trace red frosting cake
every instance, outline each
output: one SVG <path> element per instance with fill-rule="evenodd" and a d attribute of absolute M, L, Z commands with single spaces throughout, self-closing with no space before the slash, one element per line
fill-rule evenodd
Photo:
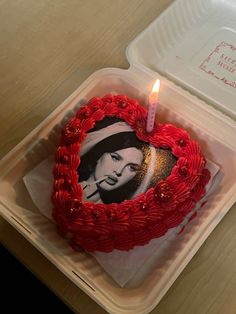
<path fill-rule="evenodd" d="M 147 109 L 141 106 L 139 102 L 124 95 L 107 95 L 102 98 L 96 97 L 80 108 L 77 113 L 63 128 L 56 154 L 56 163 L 54 169 L 54 183 L 52 199 L 54 207 L 53 215 L 60 233 L 70 240 L 71 245 L 76 249 L 81 248 L 87 251 L 98 251 L 109 252 L 114 249 L 129 250 L 136 246 L 145 245 L 152 239 L 163 236 L 169 229 L 178 226 L 205 194 L 205 187 L 210 178 L 210 173 L 205 167 L 206 162 L 198 143 L 192 140 L 186 131 L 171 124 L 161 124 L 156 122 L 152 132 L 146 133 Z"/>

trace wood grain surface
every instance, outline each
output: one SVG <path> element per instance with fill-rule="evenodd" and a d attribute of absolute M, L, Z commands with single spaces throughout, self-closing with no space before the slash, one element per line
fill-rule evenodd
<path fill-rule="evenodd" d="M 125 53 L 126 47 L 136 36 L 166 8 L 174 1 L 170 0 L 83 0 L 0 0 L 0 117 L 1 121 L 0 136 L 0 159 L 19 142 L 83 82 L 90 75 L 96 70 L 107 67 L 129 68 Z M 194 313 L 227 314 L 236 313 L 236 205 L 234 205 L 226 216 L 210 236 L 170 289 L 166 295 L 152 313 L 159 314 L 185 314 Z M 0 218 L 0 235 L 2 244 L 7 248 L 76 313 L 86 314 L 95 313 L 99 314 L 106 312 L 78 288 L 2 218 Z"/>

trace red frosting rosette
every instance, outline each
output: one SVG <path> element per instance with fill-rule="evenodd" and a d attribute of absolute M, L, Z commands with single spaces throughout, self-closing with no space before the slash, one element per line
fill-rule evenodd
<path fill-rule="evenodd" d="M 53 217 L 57 225 L 59 233 L 69 239 L 72 246 L 77 249 L 81 248 L 87 251 L 97 251 L 110 252 L 115 249 L 124 250 L 129 250 L 138 245 L 145 245 L 152 239 L 163 236 L 169 229 L 178 226 L 195 205 L 205 194 L 205 187 L 210 178 L 210 173 L 205 167 L 206 162 L 198 143 L 190 139 L 189 135 L 186 131 L 171 124 L 163 124 L 155 123 L 153 131 L 149 133 L 146 132 L 146 126 L 147 110 L 139 104 L 139 102 L 124 95 L 107 95 L 102 98 L 96 97 L 91 99 L 86 105 L 81 107 L 76 114 L 65 126 L 62 131 L 59 145 L 56 152 L 56 163 L 54 169 L 54 182 L 52 198 L 53 206 Z M 166 179 L 158 181 L 155 186 L 131 200 L 125 200 L 120 203 L 100 204 L 84 201 L 82 188 L 78 180 L 79 176 L 77 170 L 80 163 L 80 147 L 87 134 L 95 125 L 99 121 L 106 117 L 115 117 L 123 119 L 133 129 L 140 140 L 151 144 L 156 148 L 168 148 L 177 159 L 177 161 L 170 174 Z"/>

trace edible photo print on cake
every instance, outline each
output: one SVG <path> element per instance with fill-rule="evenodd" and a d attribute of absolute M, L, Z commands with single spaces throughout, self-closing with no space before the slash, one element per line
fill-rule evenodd
<path fill-rule="evenodd" d="M 107 204 L 114 203 L 119 203 L 125 200 L 129 200 L 145 192 L 159 181 L 168 177 L 177 161 L 177 158 L 173 156 L 170 149 L 156 148 L 149 144 L 138 139 L 133 129 L 122 119 L 115 117 L 107 117 L 101 121 L 96 122 L 95 126 L 88 133 L 81 146 L 80 153 L 80 164 L 77 170 L 79 177 L 79 182 L 83 189 L 83 200 L 95 203 L 102 203 Z"/>

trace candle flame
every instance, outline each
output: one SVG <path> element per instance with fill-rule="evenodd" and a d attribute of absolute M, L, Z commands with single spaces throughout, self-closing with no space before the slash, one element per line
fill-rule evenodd
<path fill-rule="evenodd" d="M 161 80 L 157 79 L 154 84 L 152 89 L 152 93 L 158 93 L 160 88 L 160 81 Z"/>
<path fill-rule="evenodd" d="M 157 104 L 158 100 L 159 91 L 160 87 L 160 81 L 161 80 L 157 79 L 154 84 L 152 89 L 152 93 L 151 91 L 149 98 L 149 103 L 155 105 L 153 104 Z"/>

